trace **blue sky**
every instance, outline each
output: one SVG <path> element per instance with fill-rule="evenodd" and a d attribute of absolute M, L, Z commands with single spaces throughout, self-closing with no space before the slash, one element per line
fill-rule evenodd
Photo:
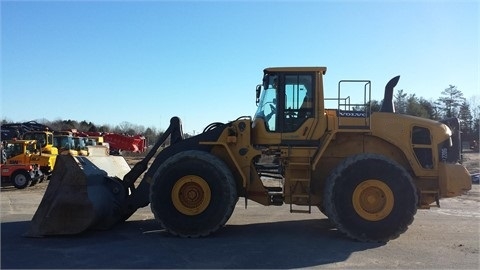
<path fill-rule="evenodd" d="M 325 87 L 326 96 L 336 97 L 338 81 L 344 79 L 367 79 L 372 81 L 372 98 L 382 100 L 384 86 L 390 78 L 401 74 L 397 89 L 429 99 L 437 99 L 450 84 L 457 86 L 468 100 L 475 96 L 480 101 L 479 68 L 480 7 L 478 1 L 142 1 L 32 1 L 1 1 L 1 117 L 10 121 L 26 121 L 38 119 L 57 120 L 87 120 L 99 125 L 106 124 L 114 126 L 125 121 L 138 125 L 165 130 L 172 115 L 182 118 L 184 132 L 199 133 L 211 122 L 226 122 L 245 115 L 253 116 L 255 109 L 255 86 L 260 83 L 264 68 L 274 66 L 326 66 Z"/>

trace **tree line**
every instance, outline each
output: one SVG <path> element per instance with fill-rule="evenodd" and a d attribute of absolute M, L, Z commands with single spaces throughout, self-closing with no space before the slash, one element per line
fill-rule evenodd
<path fill-rule="evenodd" d="M 403 89 L 397 90 L 394 96 L 394 103 L 396 113 L 404 114 L 426 118 L 434 120 L 456 117 L 460 119 L 462 135 L 463 139 L 469 141 L 479 139 L 480 106 L 479 101 L 472 97 L 470 101 L 467 101 L 462 92 L 454 85 L 449 85 L 449 87 L 442 91 L 440 97 L 436 100 L 427 100 L 414 94 L 408 94 Z M 101 132 L 110 132 L 119 133 L 127 135 L 143 135 L 150 143 L 154 143 L 159 136 L 163 135 L 163 130 L 159 130 L 154 127 L 147 127 L 125 121 L 115 126 L 109 125 L 96 125 L 90 121 L 62 120 L 49 121 L 45 119 L 37 120 L 37 121 L 58 131 L 75 129 L 78 131 Z M 378 111 L 381 106 L 381 101 L 372 100 L 370 104 L 372 111 Z M 4 119 L 2 119 L 1 124 L 12 123 Z M 185 134 L 185 137 L 190 137 L 190 134 Z"/>
<path fill-rule="evenodd" d="M 476 97 L 472 97 L 469 101 L 464 97 L 462 92 L 454 85 L 449 85 L 449 87 L 443 90 L 440 97 L 435 100 L 427 100 L 423 97 L 419 97 L 415 94 L 407 94 L 403 89 L 397 90 L 394 96 L 394 104 L 396 113 L 404 114 L 436 120 L 446 119 L 454 117 L 459 118 L 462 137 L 465 141 L 479 140 L 480 107 L 479 100 L 476 100 Z M 378 111 L 381 105 L 379 101 L 371 100 L 372 111 Z"/>

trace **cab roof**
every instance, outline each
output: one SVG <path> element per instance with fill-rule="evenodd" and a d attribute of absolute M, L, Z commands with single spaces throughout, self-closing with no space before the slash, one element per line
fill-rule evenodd
<path fill-rule="evenodd" d="M 270 67 L 264 69 L 264 72 L 269 72 L 267 73 L 274 72 L 320 72 L 324 75 L 325 75 L 327 68 L 325 67 Z"/>

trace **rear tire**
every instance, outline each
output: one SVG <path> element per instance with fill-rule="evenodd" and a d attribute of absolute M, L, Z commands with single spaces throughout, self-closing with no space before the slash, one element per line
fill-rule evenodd
<path fill-rule="evenodd" d="M 169 233 L 183 237 L 197 237 L 206 236 L 216 231 L 225 224 L 230 217 L 238 200 L 235 181 L 231 172 L 224 162 L 215 156 L 206 152 L 192 150 L 179 153 L 169 158 L 159 167 L 154 176 L 150 194 L 151 209 L 157 219 Z"/>
<path fill-rule="evenodd" d="M 413 221 L 417 208 L 417 192 L 410 175 L 405 169 L 396 163 L 382 156 L 374 154 L 359 154 L 346 159 L 335 169 L 326 181 L 324 200 L 324 204 L 327 215 L 336 227 L 351 238 L 361 241 L 370 242 L 386 242 L 397 237 L 406 230 Z"/>
<path fill-rule="evenodd" d="M 28 172 L 24 170 L 18 170 L 14 172 L 11 177 L 11 180 L 14 186 L 18 189 L 22 189 L 26 188 L 29 184 L 31 180 L 31 178 Z"/>

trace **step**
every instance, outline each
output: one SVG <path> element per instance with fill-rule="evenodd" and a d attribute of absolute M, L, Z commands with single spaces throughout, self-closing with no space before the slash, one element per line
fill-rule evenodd
<path fill-rule="evenodd" d="M 282 192 L 283 190 L 283 188 L 278 186 L 273 186 L 275 187 L 266 186 L 268 187 L 265 187 L 269 193 L 272 192 Z"/>
<path fill-rule="evenodd" d="M 306 210 L 294 209 L 290 209 L 290 213 L 305 213 L 310 214 L 311 212 L 311 210 Z"/>
<path fill-rule="evenodd" d="M 439 191 L 437 190 L 423 190 L 422 189 L 421 194 L 434 194 L 435 196 L 436 205 L 433 207 L 437 207 L 440 208 L 439 195 Z M 427 206 L 430 207 L 432 207 L 432 205 Z"/>

